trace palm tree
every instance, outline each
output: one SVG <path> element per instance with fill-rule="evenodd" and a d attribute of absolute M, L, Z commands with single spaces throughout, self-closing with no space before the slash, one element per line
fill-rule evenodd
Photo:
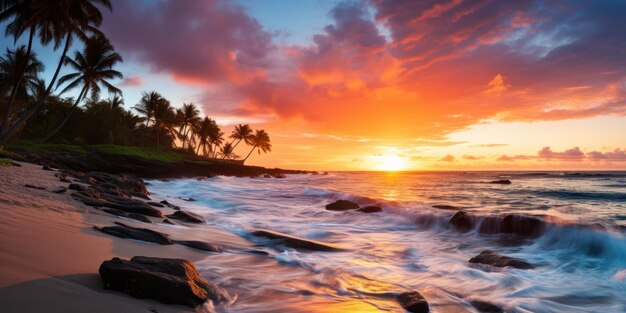
<path fill-rule="evenodd" d="M 221 147 L 220 152 L 222 155 L 222 159 L 233 159 L 237 157 L 234 153 L 234 147 L 232 143 L 231 142 L 227 142 L 229 143 L 226 143 Z"/>
<path fill-rule="evenodd" d="M 162 131 L 170 134 L 174 132 L 174 128 L 176 124 L 175 121 L 176 118 L 174 109 L 171 106 L 170 102 L 164 98 L 161 98 L 156 104 L 153 117 L 154 119 L 154 127 L 156 134 L 156 141 L 157 139 L 156 148 L 160 150 L 160 135 Z"/>
<path fill-rule="evenodd" d="M 75 35 L 84 40 L 88 37 L 85 33 L 100 34 L 97 28 L 102 22 L 102 15 L 97 5 L 101 5 L 111 10 L 112 6 L 109 0 L 58 0 L 54 1 L 44 0 L 2 0 L 0 4 L 0 22 L 10 20 L 6 28 L 6 36 L 11 35 L 17 40 L 24 32 L 29 31 L 29 37 L 26 55 L 30 56 L 33 38 L 36 33 L 39 37 L 41 42 L 44 46 L 53 41 L 55 50 L 65 41 L 62 54 L 53 76 L 41 98 L 36 99 L 35 104 L 28 110 L 23 111 L 10 126 L 7 118 L 9 114 L 5 114 L 0 124 L 0 146 L 13 137 L 19 129 L 33 117 L 43 106 L 47 97 L 51 94 L 52 88 L 55 84 L 61 68 L 65 61 L 67 52 Z M 6 112 L 12 112 L 15 98 L 11 97 L 4 110 Z"/>
<path fill-rule="evenodd" d="M 223 135 L 224 137 L 224 134 L 219 128 L 215 122 L 214 120 L 212 125 L 209 139 L 211 144 L 212 157 L 216 158 L 218 151 L 218 147 L 222 144 L 224 140 Z"/>
<path fill-rule="evenodd" d="M 251 144 L 250 140 L 252 135 L 252 130 L 249 126 L 248 124 L 240 124 L 234 127 L 234 129 L 229 137 L 233 139 L 231 143 L 235 141 L 233 140 L 237 140 L 233 147 L 233 151 L 239 143 L 243 140 L 247 145 Z M 225 158 L 224 155 L 223 158 Z"/>
<path fill-rule="evenodd" d="M 262 152 L 266 153 L 271 151 L 272 144 L 271 146 L 269 135 L 263 130 L 256 130 L 255 134 L 251 136 L 250 141 L 253 147 L 243 161 L 244 163 L 254 150 L 257 149 L 259 154 Z"/>
<path fill-rule="evenodd" d="M 102 36 L 98 35 L 87 38 L 83 52 L 76 51 L 73 59 L 66 57 L 65 64 L 69 66 L 76 71 L 59 78 L 59 85 L 70 82 L 61 92 L 62 93 L 82 85 L 82 88 L 70 112 L 58 127 L 42 139 L 42 143 L 46 141 L 56 134 L 67 122 L 75 108 L 79 105 L 80 102 L 90 91 L 93 98 L 97 98 L 101 90 L 100 85 L 104 87 L 112 94 L 121 94 L 121 90 L 111 84 L 107 79 L 123 78 L 123 76 L 120 72 L 113 69 L 116 64 L 123 61 L 121 56 L 115 51 L 109 40 Z"/>
<path fill-rule="evenodd" d="M 145 116 L 146 127 L 148 126 L 152 120 L 158 103 L 164 99 L 159 93 L 155 91 L 149 92 L 143 92 L 139 103 L 134 107 L 137 111 Z"/>
<path fill-rule="evenodd" d="M 200 155 L 200 150 L 202 147 L 203 155 L 207 156 L 208 152 L 210 149 L 210 135 L 212 131 L 212 126 L 215 122 L 211 119 L 207 117 L 204 117 L 201 122 L 196 125 L 196 129 L 194 131 L 196 134 L 198 142 L 196 149 L 196 154 Z"/>
<path fill-rule="evenodd" d="M 21 46 L 13 50 L 7 49 L 5 55 L 0 57 L 0 87 L 4 90 L 11 89 L 10 99 L 14 100 L 18 96 L 24 99 L 28 97 L 30 91 L 35 91 L 40 82 L 38 75 L 44 69 L 44 65 L 39 61 L 33 52 L 29 57 L 25 46 Z M 3 113 L 3 119 L 9 120 L 13 113 L 10 111 Z M 2 100 L 4 100 L 5 94 L 2 94 Z M 6 105 L 5 110 L 9 107 Z"/>
<path fill-rule="evenodd" d="M 182 142 L 182 147 L 184 150 L 189 134 L 189 132 L 192 131 L 193 125 L 200 122 L 199 111 L 193 102 L 188 104 L 183 104 L 182 108 L 177 110 L 177 115 L 179 115 L 180 131 L 179 131 Z"/>

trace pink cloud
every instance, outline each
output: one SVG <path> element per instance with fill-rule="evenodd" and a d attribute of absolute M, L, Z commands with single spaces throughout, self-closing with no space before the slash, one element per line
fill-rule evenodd
<path fill-rule="evenodd" d="M 440 159 L 440 161 L 449 162 L 453 162 L 455 160 L 454 156 L 453 156 L 449 154 L 445 156 Z"/>
<path fill-rule="evenodd" d="M 562 152 L 558 152 L 552 151 L 550 147 L 544 147 L 538 152 L 537 157 L 541 159 L 553 159 L 569 161 L 579 161 L 583 159 L 586 155 L 577 147 L 572 148 L 566 150 Z"/>
<path fill-rule="evenodd" d="M 127 76 L 129 77 L 125 77 L 121 83 L 119 85 L 123 87 L 134 87 L 141 86 L 143 83 L 143 79 L 139 76 Z"/>

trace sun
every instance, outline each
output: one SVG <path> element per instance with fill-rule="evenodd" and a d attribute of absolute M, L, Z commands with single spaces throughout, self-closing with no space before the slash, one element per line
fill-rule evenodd
<path fill-rule="evenodd" d="M 381 156 L 379 160 L 378 169 L 384 171 L 399 171 L 403 170 L 407 168 L 407 159 L 404 157 L 400 157 L 394 154 L 387 155 Z"/>

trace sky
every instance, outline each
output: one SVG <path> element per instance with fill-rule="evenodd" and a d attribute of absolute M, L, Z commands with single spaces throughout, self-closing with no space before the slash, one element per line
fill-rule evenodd
<path fill-rule="evenodd" d="M 125 59 L 119 69 L 126 77 L 119 82 L 128 109 L 137 103 L 143 91 L 157 90 L 177 106 L 190 101 L 200 106 L 204 114 L 215 119 L 227 134 L 236 123 L 248 123 L 254 128 L 267 130 L 274 146 L 270 154 L 251 156 L 249 163 L 262 166 L 317 170 L 578 170 L 626 169 L 626 1 L 514 1 L 480 0 L 417 1 L 409 0 L 336 1 L 223 0 L 149 1 L 113 0 L 113 12 L 106 12 L 102 30 Z M 35 50 L 51 72 L 60 53 L 51 48 L 36 46 Z M 14 41 L 6 37 L 0 48 L 12 47 Z M 248 147 L 240 146 L 235 153 L 245 156 Z"/>

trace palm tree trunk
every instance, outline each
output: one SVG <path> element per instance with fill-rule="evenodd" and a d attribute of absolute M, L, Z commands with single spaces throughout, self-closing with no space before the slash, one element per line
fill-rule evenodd
<path fill-rule="evenodd" d="M 53 130 L 53 131 L 39 140 L 39 143 L 43 143 L 47 141 L 58 133 L 68 121 L 70 118 L 72 114 L 86 93 L 87 89 L 87 85 L 85 85 L 82 89 L 79 95 L 71 109 L 59 126 Z"/>
<path fill-rule="evenodd" d="M 243 160 L 244 164 L 245 162 L 249 157 L 254 150 L 257 146 L 256 145 L 254 146 L 253 147 L 248 154 Z"/>
<path fill-rule="evenodd" d="M 238 140 L 236 144 L 233 146 L 232 151 L 233 153 L 236 147 L 241 141 L 241 140 L 242 139 Z M 225 155 L 220 159 L 225 159 L 226 157 L 226 155 Z M 231 143 L 231 145 L 233 141 L 234 142 L 233 140 Z"/>
<path fill-rule="evenodd" d="M 155 121 L 156 135 L 156 140 L 157 142 L 156 147 L 158 151 L 160 148 L 160 120 L 159 122 Z"/>
<path fill-rule="evenodd" d="M 4 146 L 16 133 L 25 123 L 29 121 L 31 117 L 40 110 L 45 102 L 45 100 L 51 92 L 52 88 L 56 81 L 61 68 L 64 62 L 65 57 L 69 48 L 72 33 L 68 33 L 66 39 L 64 49 L 55 72 L 45 92 L 40 99 L 37 99 L 33 107 L 29 110 L 19 116 L 13 124 L 8 130 L 4 132 L 0 132 L 0 147 Z"/>
<path fill-rule="evenodd" d="M 13 110 L 13 107 L 17 92 L 21 83 L 30 59 L 31 52 L 32 48 L 32 44 L 35 31 L 33 26 L 30 29 L 28 45 L 27 46 L 26 59 L 23 66 L 21 70 L 17 81 L 14 85 L 11 92 L 9 102 L 7 103 L 3 113 L 3 118 L 1 123 L 0 121 L 0 134 L 5 132 L 8 127 L 9 119 Z"/>

